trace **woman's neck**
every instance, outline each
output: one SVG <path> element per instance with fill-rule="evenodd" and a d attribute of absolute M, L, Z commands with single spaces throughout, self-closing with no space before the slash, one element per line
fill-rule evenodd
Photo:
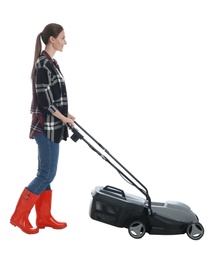
<path fill-rule="evenodd" d="M 55 54 L 56 50 L 51 47 L 52 46 L 46 45 L 45 50 L 49 55 L 52 59 L 53 59 L 53 58 Z"/>

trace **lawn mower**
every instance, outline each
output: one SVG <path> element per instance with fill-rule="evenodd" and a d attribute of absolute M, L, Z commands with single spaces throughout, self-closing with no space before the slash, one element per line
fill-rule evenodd
<path fill-rule="evenodd" d="M 138 196 L 125 192 L 121 189 L 110 185 L 102 186 L 97 186 L 91 191 L 92 198 L 89 210 L 90 217 L 94 220 L 117 227 L 122 227 L 127 228 L 130 236 L 136 239 L 142 238 L 145 234 L 168 235 L 187 234 L 190 239 L 195 240 L 199 240 L 204 234 L 204 229 L 197 215 L 193 212 L 189 206 L 181 202 L 176 201 L 152 202 L 147 188 L 114 157 L 110 153 L 110 152 L 93 137 L 80 125 L 75 121 L 75 127 L 68 125 L 72 132 L 71 138 L 75 143 L 80 139 L 82 140 L 105 161 L 111 165 L 120 174 L 123 179 L 140 191 L 142 196 Z M 89 142 L 84 137 L 80 132 L 81 130 L 107 154 L 113 159 L 116 164 L 112 162 Z M 121 167 L 126 173 L 125 173 L 119 168 Z"/>

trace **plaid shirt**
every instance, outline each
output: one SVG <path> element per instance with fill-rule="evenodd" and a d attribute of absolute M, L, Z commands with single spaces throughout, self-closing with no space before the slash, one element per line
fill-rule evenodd
<path fill-rule="evenodd" d="M 34 77 L 32 87 L 32 96 L 31 110 L 32 118 L 29 137 L 32 138 L 37 134 L 44 131 L 48 139 L 54 142 L 58 143 L 62 140 L 67 140 L 68 134 L 67 126 L 59 119 L 52 114 L 58 109 L 64 116 L 68 117 L 68 104 L 66 87 L 64 79 L 59 67 L 56 61 L 49 56 L 47 52 L 43 51 L 38 58 L 35 65 L 34 73 Z"/>

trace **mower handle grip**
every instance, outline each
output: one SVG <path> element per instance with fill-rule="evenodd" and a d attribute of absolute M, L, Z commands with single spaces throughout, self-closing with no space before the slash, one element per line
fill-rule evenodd
<path fill-rule="evenodd" d="M 109 185 L 108 185 L 103 188 L 104 190 L 113 192 L 119 194 L 121 194 L 122 197 L 125 198 L 125 195 L 123 190 Z"/>

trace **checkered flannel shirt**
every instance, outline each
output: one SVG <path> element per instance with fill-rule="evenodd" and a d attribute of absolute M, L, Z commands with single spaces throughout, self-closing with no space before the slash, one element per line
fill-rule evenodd
<path fill-rule="evenodd" d="M 62 121 L 52 114 L 58 109 L 64 116 L 68 116 L 68 103 L 66 87 L 64 79 L 59 67 L 56 61 L 49 56 L 47 52 L 43 51 L 38 58 L 35 65 L 34 74 L 34 78 L 32 86 L 32 96 L 31 110 L 32 118 L 30 130 L 30 138 L 34 138 L 35 135 L 43 131 L 44 131 L 48 139 L 54 142 L 58 143 L 62 140 L 67 140 L 68 134 L 68 130 L 66 125 L 64 125 Z"/>

